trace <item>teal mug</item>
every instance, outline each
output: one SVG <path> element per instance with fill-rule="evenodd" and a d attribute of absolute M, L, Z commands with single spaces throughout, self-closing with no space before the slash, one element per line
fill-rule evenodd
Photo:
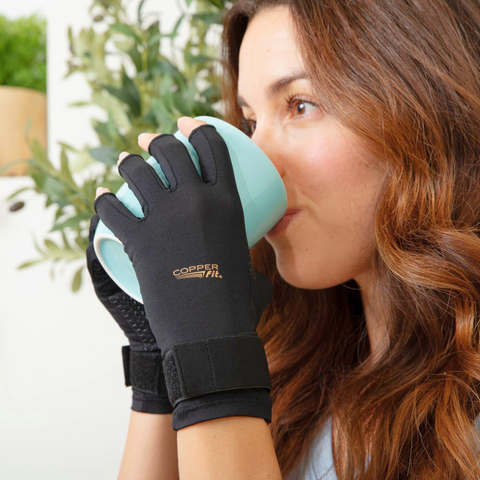
<path fill-rule="evenodd" d="M 243 208 L 248 245 L 251 249 L 286 213 L 288 201 L 286 191 L 282 180 L 275 167 L 266 155 L 248 136 L 232 125 L 220 119 L 208 116 L 199 116 L 194 118 L 215 126 L 227 145 L 232 163 L 238 192 Z M 123 245 L 100 219 L 93 240 L 94 249 L 100 262 L 108 274 L 122 290 L 139 302 L 143 303 L 137 278 L 132 264 L 124 250 Z M 143 218 L 142 208 L 135 195 L 125 182 L 114 195 L 138 218 Z M 197 153 L 184 135 L 179 130 L 173 135 L 185 145 L 200 176 L 201 172 Z M 151 156 L 147 161 L 155 170 L 167 188 L 168 183 L 159 163 Z"/>

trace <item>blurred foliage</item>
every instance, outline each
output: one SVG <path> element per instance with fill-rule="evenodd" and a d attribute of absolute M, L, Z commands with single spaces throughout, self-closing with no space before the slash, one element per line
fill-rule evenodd
<path fill-rule="evenodd" d="M 141 132 L 176 133 L 178 117 L 206 115 L 223 118 L 213 107 L 221 100 L 218 75 L 215 70 L 215 63 L 218 56 L 217 46 L 207 45 L 206 37 L 212 25 L 222 26 L 222 13 L 232 3 L 221 0 L 185 0 L 186 8 L 178 3 L 180 14 L 172 30 L 166 33 L 161 28 L 159 18 L 151 19 L 152 13 L 143 13 L 144 0 L 139 1 L 135 17 L 128 15 L 123 0 L 94 0 L 89 10 L 93 24 L 75 35 L 72 29 L 68 30 L 71 54 L 66 77 L 75 74 L 83 74 L 91 89 L 91 99 L 70 104 L 76 107 L 95 104 L 105 110 L 105 120 L 92 119 L 92 125 L 98 137 L 98 145 L 78 150 L 61 142 L 60 169 L 55 168 L 37 140 L 29 141 L 34 156 L 27 161 L 27 174 L 34 180 L 34 186 L 19 189 L 7 198 L 8 201 L 27 189 L 46 195 L 46 206 L 56 208 L 54 223 L 50 232 L 60 231 L 62 242 L 44 239 L 42 248 L 34 241 L 41 257 L 24 263 L 17 268 L 23 268 L 46 261 L 53 261 L 51 274 L 54 279 L 54 266 L 59 261 L 82 260 L 73 277 L 72 290 L 77 291 L 81 285 L 88 235 L 89 220 L 94 213 L 93 205 L 97 186 L 108 187 L 114 194 L 125 181 L 118 174 L 116 163 L 120 152 L 138 153 L 147 159 L 149 155 L 137 145 L 137 137 Z M 74 179 L 75 175 L 95 163 L 102 165 L 102 173 L 91 175 L 79 185 Z M 175 58 L 175 51 L 183 56 L 183 64 L 160 53 L 160 46 L 168 40 Z M 175 41 L 180 27 L 185 21 L 190 30 L 185 46 L 177 46 Z M 0 170 L 1 175 L 11 164 Z"/>
<path fill-rule="evenodd" d="M 46 20 L 36 15 L 12 20 L 0 15 L 0 85 L 7 86 L 15 86 L 33 89 L 46 92 Z"/>

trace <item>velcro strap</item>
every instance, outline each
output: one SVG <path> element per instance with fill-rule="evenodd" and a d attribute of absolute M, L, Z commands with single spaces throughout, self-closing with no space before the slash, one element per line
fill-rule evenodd
<path fill-rule="evenodd" d="M 170 403 L 175 407 L 178 402 L 188 398 L 219 391 L 246 388 L 265 388 L 269 393 L 272 388 L 269 370 L 263 343 L 257 335 L 239 335 L 227 336 L 176 345 L 168 352 L 163 362 L 163 369 Z"/>
<path fill-rule="evenodd" d="M 132 386 L 139 390 L 154 393 L 160 395 L 167 395 L 167 390 L 163 373 L 162 361 L 162 357 L 159 350 L 151 352 L 143 352 L 131 350 L 130 346 L 122 346 L 122 353 L 125 381 L 125 386 Z"/>

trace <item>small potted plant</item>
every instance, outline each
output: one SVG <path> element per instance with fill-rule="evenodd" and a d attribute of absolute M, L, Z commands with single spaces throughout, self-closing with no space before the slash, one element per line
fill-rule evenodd
<path fill-rule="evenodd" d="M 8 164 L 13 164 L 2 174 L 11 176 L 26 175 L 26 163 L 21 161 L 32 157 L 32 152 L 25 134 L 27 130 L 29 138 L 36 138 L 41 145 L 46 148 L 47 139 L 46 134 L 46 37 L 46 21 L 38 16 L 33 16 L 11 20 L 0 15 L 0 56 L 1 60 L 0 77 L 0 111 L 5 112 L 0 117 L 0 169 Z"/>

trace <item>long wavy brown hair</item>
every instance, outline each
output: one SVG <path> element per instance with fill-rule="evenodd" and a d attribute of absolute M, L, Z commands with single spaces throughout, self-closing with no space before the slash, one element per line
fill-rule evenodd
<path fill-rule="evenodd" d="M 278 273 L 273 249 L 263 238 L 251 250 L 252 264 L 273 281 L 275 293 L 260 322 L 257 332 L 264 342 L 272 378 L 273 413 L 270 428 L 283 477 L 291 473 L 308 452 L 312 442 L 330 416 L 340 438 L 334 438 L 335 469 L 340 480 L 405 479 L 480 479 L 478 438 L 473 424 L 480 412 L 480 318 L 480 4 L 476 0 L 238 0 L 224 12 L 221 55 L 224 119 L 242 129 L 242 112 L 236 102 L 239 48 L 249 21 L 262 9 L 285 5 L 290 11 L 299 51 L 324 111 L 365 140 L 385 163 L 388 172 L 378 193 L 374 230 L 375 251 L 370 265 L 375 275 L 376 296 L 385 306 L 390 345 L 381 358 L 368 368 L 364 364 L 370 349 L 359 288 L 354 279 L 330 288 L 315 290 L 300 289 L 286 283 Z"/>

